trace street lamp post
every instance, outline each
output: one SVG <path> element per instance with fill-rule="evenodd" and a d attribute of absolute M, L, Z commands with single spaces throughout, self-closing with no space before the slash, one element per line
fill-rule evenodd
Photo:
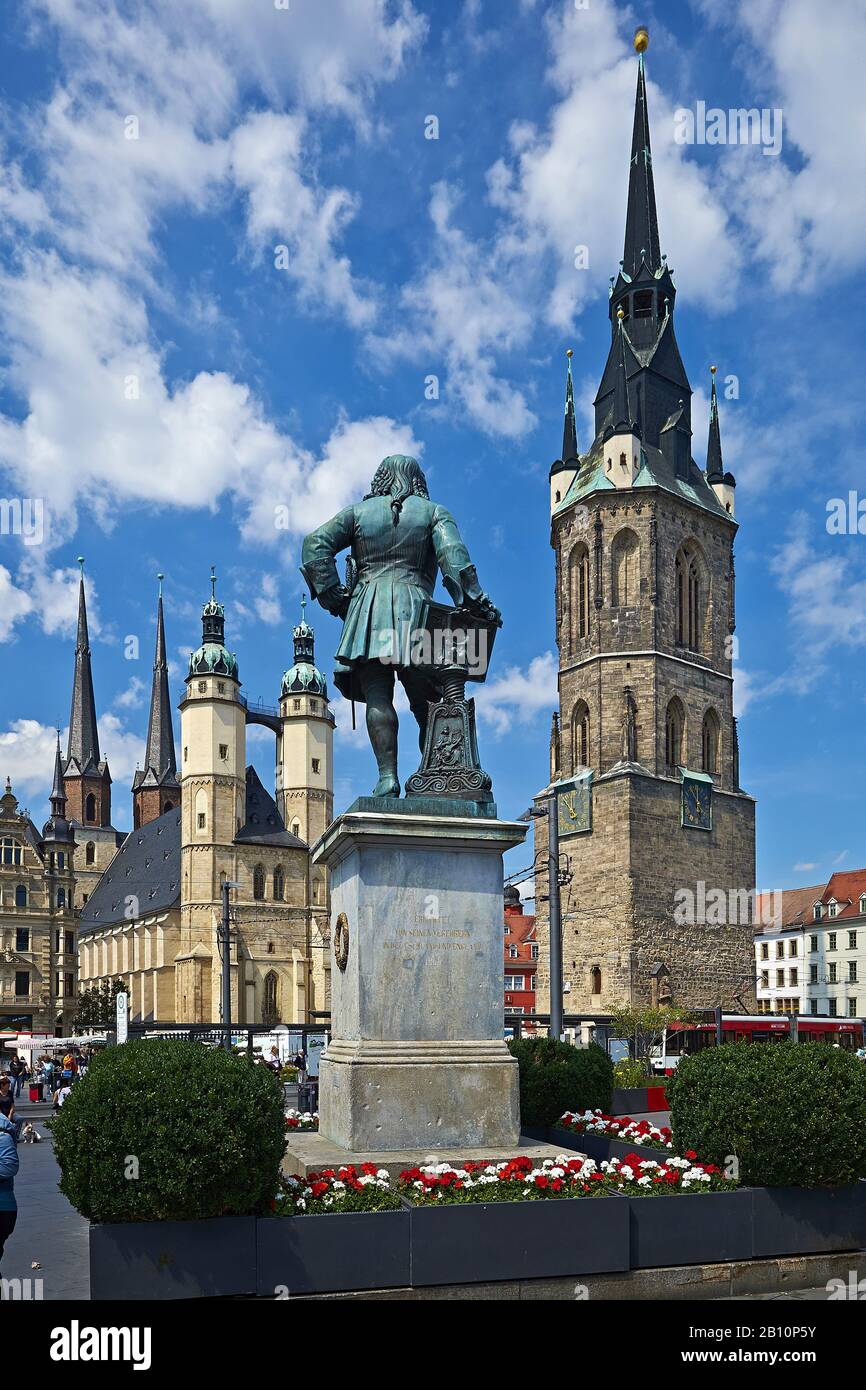
<path fill-rule="evenodd" d="M 221 940 L 222 958 L 222 966 L 221 989 L 222 1019 L 224 1031 L 224 1049 L 231 1051 L 231 971 L 230 948 L 229 895 L 231 889 L 238 889 L 242 885 L 225 879 L 221 885 L 222 899 Z"/>
<path fill-rule="evenodd" d="M 552 1038 L 561 1039 L 563 1032 L 563 984 L 562 933 L 559 867 L 559 838 L 557 793 L 554 785 L 550 785 L 534 798 L 533 804 L 521 819 L 539 819 L 546 816 L 548 828 L 548 891 L 549 913 L 549 976 L 550 1010 L 548 1034 Z"/>

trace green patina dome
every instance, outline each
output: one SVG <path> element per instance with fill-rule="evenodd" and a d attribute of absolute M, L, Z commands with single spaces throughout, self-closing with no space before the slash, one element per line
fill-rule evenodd
<path fill-rule="evenodd" d="M 302 662 L 294 665 L 283 675 L 281 686 L 281 696 L 306 693 L 327 699 L 327 685 L 324 677 L 315 666 L 307 662 Z"/>
<path fill-rule="evenodd" d="M 236 656 L 219 643 L 207 642 L 191 654 L 189 662 L 189 674 L 215 674 L 224 675 L 238 679 L 238 665 Z"/>

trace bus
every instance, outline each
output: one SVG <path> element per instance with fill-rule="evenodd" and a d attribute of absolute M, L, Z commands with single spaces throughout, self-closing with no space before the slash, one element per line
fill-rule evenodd
<path fill-rule="evenodd" d="M 802 1043 L 813 1041 L 829 1043 L 854 1051 L 864 1048 L 864 1019 L 860 1018 L 807 1015 L 740 1015 L 723 1013 L 721 1017 L 721 1039 L 723 1043 L 742 1041 L 765 1043 L 792 1038 Z M 674 1023 L 668 1028 L 660 1046 L 651 1050 L 650 1059 L 653 1071 L 661 1076 L 675 1069 L 681 1058 L 717 1043 L 717 1022 L 711 1015 L 703 1015 L 702 1020 L 695 1023 Z"/>

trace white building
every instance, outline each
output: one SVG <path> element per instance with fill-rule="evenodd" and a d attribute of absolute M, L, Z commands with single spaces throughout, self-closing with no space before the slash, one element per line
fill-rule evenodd
<path fill-rule="evenodd" d="M 786 891 L 776 895 L 776 904 L 781 897 L 781 911 L 771 926 L 756 929 L 755 946 L 758 1010 L 763 1013 L 798 1013 L 834 1017 L 862 1017 L 866 1011 L 866 869 L 834 874 L 826 885 Z"/>

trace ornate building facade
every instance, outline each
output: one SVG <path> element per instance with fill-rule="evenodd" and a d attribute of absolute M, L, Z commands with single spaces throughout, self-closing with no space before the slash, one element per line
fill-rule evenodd
<path fill-rule="evenodd" d="M 73 867 L 75 845 L 74 832 L 66 817 L 66 803 L 59 738 L 51 797 L 51 813 L 40 835 L 26 810 L 21 810 L 8 777 L 0 805 L 0 1031 L 39 1032 L 62 1035 L 70 1032 L 76 1005 L 76 925 L 73 905 L 75 890 Z"/>
<path fill-rule="evenodd" d="M 601 1014 L 623 1004 L 672 1001 L 689 1006 L 750 1004 L 754 997 L 752 924 L 742 898 L 754 889 L 754 802 L 740 787 L 736 720 L 733 715 L 734 551 L 734 478 L 723 469 L 714 375 L 706 469 L 691 458 L 691 390 L 674 333 L 676 286 L 659 242 L 643 58 L 639 58 L 623 261 L 610 289 L 611 345 L 595 402 L 595 437 L 585 454 L 579 454 L 569 352 L 563 450 L 550 472 L 551 541 L 556 557 L 556 632 L 559 654 L 559 704 L 551 735 L 551 780 L 562 783 L 558 824 L 568 880 L 562 887 L 565 1010 Z M 549 1008 L 547 874 L 538 879 L 538 1009 Z M 688 895 L 699 905 L 701 882 L 737 906 L 724 922 L 689 920 Z M 536 847 L 547 851 L 546 824 L 538 821 Z"/>
<path fill-rule="evenodd" d="M 178 776 L 171 716 L 161 592 L 158 605 L 156 646 L 145 768 L 136 773 L 133 788 L 135 827 L 82 909 L 80 933 L 81 984 L 86 986 L 121 974 L 129 984 L 132 1020 L 168 1022 L 219 1022 L 221 1005 L 221 961 L 219 941 L 223 882 L 231 883 L 231 966 L 233 1022 L 256 1024 L 305 1022 L 328 1007 L 330 997 L 327 950 L 328 890 L 323 873 L 311 871 L 309 847 L 332 818 L 333 721 L 325 681 L 314 665 L 313 631 L 303 620 L 294 631 L 294 664 L 283 676 L 278 707 L 251 706 L 242 694 L 237 659 L 225 646 L 225 610 L 217 600 L 214 591 L 202 611 L 202 643 L 191 656 L 181 705 L 181 762 Z M 246 759 L 247 725 L 264 725 L 276 736 L 276 802 Z"/>

